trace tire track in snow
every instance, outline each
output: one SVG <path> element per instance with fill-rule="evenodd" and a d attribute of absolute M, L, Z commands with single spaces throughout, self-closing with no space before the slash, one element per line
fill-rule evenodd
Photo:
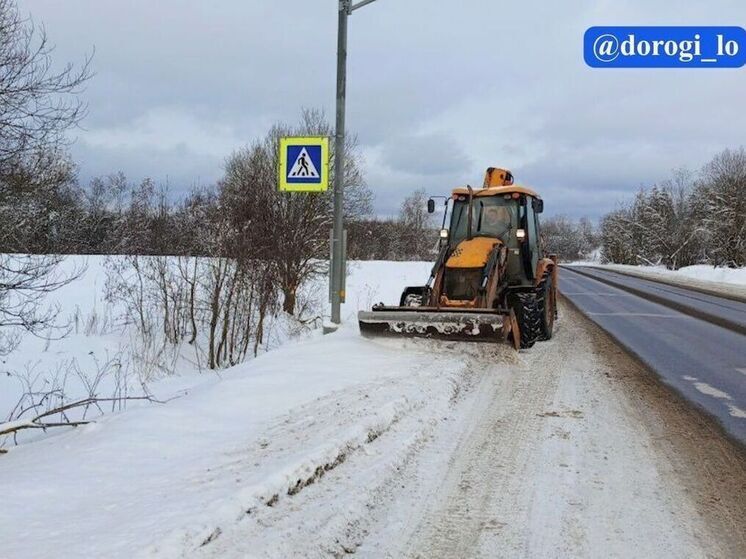
<path fill-rule="evenodd" d="M 410 376 L 394 380 L 386 379 L 332 395 L 295 411 L 270 429 L 262 439 L 274 439 L 280 445 L 298 437 L 327 438 L 357 422 L 364 421 L 385 402 L 399 394 L 407 394 L 407 405 L 395 420 L 374 439 L 359 446 L 342 462 L 297 494 L 280 497 L 269 507 L 263 506 L 252 509 L 251 513 L 224 527 L 220 536 L 194 554 L 201 557 L 241 557 L 245 556 L 282 557 L 294 556 L 315 557 L 339 556 L 355 551 L 368 535 L 368 528 L 392 500 L 396 499 L 401 475 L 435 430 L 444 413 L 461 402 L 469 392 L 473 374 L 470 359 L 460 362 L 452 355 L 429 352 L 429 359 L 421 360 Z M 411 348 L 421 355 L 429 342 L 405 342 L 402 349 Z M 310 422 L 303 419 L 309 413 L 315 415 Z"/>
<path fill-rule="evenodd" d="M 475 556 L 481 539 L 486 536 L 496 535 L 502 539 L 504 547 L 518 550 L 522 542 L 520 519 L 525 514 L 530 488 L 524 481 L 521 473 L 526 471 L 541 420 L 537 417 L 537 410 L 544 410 L 557 380 L 549 369 L 533 370 L 529 367 L 490 363 L 485 358 L 479 405 L 473 407 L 466 422 L 469 428 L 449 461 L 449 470 L 443 483 L 431 498 L 430 509 L 408 544 L 407 557 L 458 557 Z M 497 513 L 494 509 L 494 501 L 500 499 L 510 504 Z"/>

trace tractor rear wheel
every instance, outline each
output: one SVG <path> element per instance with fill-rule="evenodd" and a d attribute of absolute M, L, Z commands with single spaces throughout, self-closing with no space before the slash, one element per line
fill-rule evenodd
<path fill-rule="evenodd" d="M 515 314 L 518 323 L 520 334 L 520 348 L 524 349 L 532 347 L 537 340 L 540 339 L 542 322 L 542 309 L 539 304 L 537 293 L 533 291 L 517 292 L 511 295 L 511 307 Z"/>
<path fill-rule="evenodd" d="M 551 339 L 553 332 L 553 327 L 556 315 L 556 302 L 553 288 L 553 284 L 551 272 L 547 272 L 537 287 L 536 291 L 538 302 L 541 312 L 540 334 L 538 339 L 542 341 Z"/>

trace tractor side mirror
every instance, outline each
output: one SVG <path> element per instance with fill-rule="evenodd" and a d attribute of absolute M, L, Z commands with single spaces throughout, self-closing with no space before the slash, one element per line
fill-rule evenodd
<path fill-rule="evenodd" d="M 427 200 L 427 212 L 431 214 L 435 212 L 435 202 L 432 198 Z"/>
<path fill-rule="evenodd" d="M 536 213 L 538 214 L 543 212 L 544 206 L 543 200 L 541 199 L 534 198 L 533 201 L 533 207 Z"/>

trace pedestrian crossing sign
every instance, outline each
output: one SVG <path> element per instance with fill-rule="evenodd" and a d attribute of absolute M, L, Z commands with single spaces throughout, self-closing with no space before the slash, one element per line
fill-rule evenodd
<path fill-rule="evenodd" d="M 329 137 L 284 137 L 280 139 L 279 154 L 279 190 L 291 192 L 322 192 L 328 190 L 329 174 Z"/>

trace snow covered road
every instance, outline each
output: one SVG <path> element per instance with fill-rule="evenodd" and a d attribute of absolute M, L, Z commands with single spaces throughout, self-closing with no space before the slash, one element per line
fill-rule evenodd
<path fill-rule="evenodd" d="M 727 541 L 731 529 L 744 528 L 744 504 L 731 503 L 736 509 L 725 508 L 726 524 L 713 523 L 700 500 L 723 498 L 717 484 L 683 482 L 681 464 L 684 454 L 693 461 L 690 482 L 715 465 L 718 472 L 725 473 L 731 465 L 714 455 L 705 459 L 694 454 L 691 446 L 679 446 L 675 430 L 691 431 L 690 416 L 663 412 L 668 395 L 646 380 L 644 373 L 574 312 L 562 308 L 564 320 L 555 340 L 524 355 L 525 363 L 506 374 L 492 373 L 486 380 L 486 390 L 478 396 L 455 452 L 451 454 L 443 481 L 428 496 L 406 544 L 388 556 L 431 557 L 733 557 L 743 553 L 744 543 Z M 743 460 L 735 478 L 743 483 Z M 662 411 L 652 413 L 649 404 Z"/>
<path fill-rule="evenodd" d="M 351 328 L 282 348 L 206 381 L 184 397 L 165 405 L 134 409 L 77 430 L 15 448 L 0 459 L 2 558 L 67 557 L 328 557 L 354 553 L 364 557 L 745 557 L 746 469 L 743 453 L 724 440 L 716 429 L 658 383 L 582 316 L 563 305 L 555 339 L 518 355 L 506 346 L 420 340 L 364 340 Z"/>
<path fill-rule="evenodd" d="M 453 377 L 453 395 L 434 409 L 428 405 L 402 417 L 396 425 L 315 484 L 274 507 L 262 507 L 225 530 L 218 539 L 198 551 L 198 557 L 238 557 L 339 556 L 353 552 L 364 557 L 743 557 L 746 510 L 744 458 L 710 425 L 682 404 L 577 313 L 563 307 L 563 321 L 555 339 L 517 357 L 492 346 L 413 342 L 409 348 L 430 347 L 434 364 L 463 350 L 466 367 Z"/>

